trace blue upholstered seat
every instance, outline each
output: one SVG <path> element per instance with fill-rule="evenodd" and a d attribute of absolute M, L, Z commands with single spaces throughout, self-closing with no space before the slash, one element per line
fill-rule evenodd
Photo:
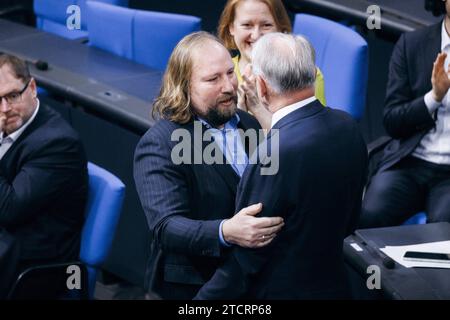
<path fill-rule="evenodd" d="M 130 9 L 97 2 L 88 1 L 87 4 L 88 10 L 89 40 L 89 44 L 117 55 L 123 57 L 159 70 L 164 70 L 171 53 L 175 46 L 185 35 L 200 30 L 201 24 L 201 19 L 197 17 L 185 15 Z"/>
<path fill-rule="evenodd" d="M 343 110 L 349 113 L 356 119 L 361 119 L 364 111 L 367 87 L 368 69 L 368 49 L 367 42 L 356 32 L 350 28 L 333 21 L 319 17 L 306 14 L 296 14 L 293 29 L 293 33 L 303 35 L 311 42 L 315 49 L 316 53 L 316 63 L 323 73 L 325 82 L 325 93 L 327 104 L 331 107 Z"/>
<path fill-rule="evenodd" d="M 8 297 L 12 299 L 21 298 L 30 299 L 43 298 L 41 299 L 70 298 L 93 298 L 95 287 L 97 271 L 105 261 L 110 251 L 121 212 L 124 196 L 125 186 L 116 176 L 109 172 L 92 163 L 88 163 L 89 187 L 88 200 L 85 213 L 85 222 L 82 229 L 79 261 L 64 263 L 49 264 L 30 267 L 20 274 L 9 293 Z M 31 282 L 33 278 L 37 278 L 40 274 L 55 275 L 54 278 L 60 286 L 65 286 L 67 280 L 70 275 L 67 270 L 74 266 L 78 266 L 82 274 L 81 286 L 80 290 L 67 290 L 63 297 L 57 296 L 57 297 L 43 295 L 38 297 L 34 296 L 27 297 L 27 285 Z"/>
<path fill-rule="evenodd" d="M 36 19 L 37 28 L 47 32 L 71 39 L 76 39 L 88 37 L 87 27 L 86 10 L 86 0 L 34 0 L 33 6 Z M 80 8 L 80 14 L 81 30 L 69 30 L 66 23 L 72 12 L 67 13 L 67 9 L 72 5 L 78 5 Z M 116 5 L 128 6 L 128 0 L 93 0 L 95 1 L 108 3 Z"/>

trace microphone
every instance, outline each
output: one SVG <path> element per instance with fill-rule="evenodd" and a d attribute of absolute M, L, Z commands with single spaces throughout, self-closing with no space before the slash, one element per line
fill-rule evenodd
<path fill-rule="evenodd" d="M 394 269 L 395 267 L 395 261 L 380 250 L 376 244 L 371 240 L 370 240 L 366 242 L 366 247 L 370 253 L 376 256 L 380 259 L 381 259 L 383 265 L 388 269 Z"/>
<path fill-rule="evenodd" d="M 48 63 L 46 61 L 40 60 L 38 60 L 34 63 L 37 69 L 43 71 L 47 71 L 48 69 Z"/>
<path fill-rule="evenodd" d="M 33 60 L 17 54 L 11 54 L 18 57 L 23 60 L 27 63 L 32 64 L 39 70 L 44 71 L 48 70 L 49 67 L 48 62 L 39 59 L 37 60 Z M 6 52 L 0 51 L 0 54 L 8 54 L 10 53 Z"/>
<path fill-rule="evenodd" d="M 36 60 L 26 59 L 27 63 L 34 65 L 36 68 L 37 69 L 41 71 L 47 71 L 49 68 L 48 62 L 47 62 L 43 60 L 39 60 L 41 59 Z"/>

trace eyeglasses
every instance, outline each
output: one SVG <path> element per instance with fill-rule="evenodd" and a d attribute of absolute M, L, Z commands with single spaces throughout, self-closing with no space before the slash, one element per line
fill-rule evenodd
<path fill-rule="evenodd" d="M 8 104 L 16 104 L 21 102 L 22 95 L 26 90 L 28 87 L 31 80 L 29 80 L 21 91 L 17 92 L 12 92 L 0 97 L 0 105 L 2 102 L 4 98 Z"/>

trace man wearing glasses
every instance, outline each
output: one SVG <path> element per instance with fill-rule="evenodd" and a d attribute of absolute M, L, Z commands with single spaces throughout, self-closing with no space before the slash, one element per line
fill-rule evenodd
<path fill-rule="evenodd" d="M 25 62 L 13 56 L 0 53 L 0 229 L 6 229 L 18 240 L 20 251 L 17 274 L 29 267 L 47 263 L 72 261 L 78 258 L 81 230 L 88 186 L 86 157 L 80 141 L 76 133 L 60 116 L 45 105 L 40 105 L 37 95 L 35 80 L 31 76 Z M 33 286 L 39 291 L 49 287 L 49 283 L 42 279 L 41 285 Z"/>

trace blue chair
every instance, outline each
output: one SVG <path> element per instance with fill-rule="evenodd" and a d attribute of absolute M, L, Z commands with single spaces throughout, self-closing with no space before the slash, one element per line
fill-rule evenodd
<path fill-rule="evenodd" d="M 38 29 L 70 39 L 78 39 L 88 37 L 86 15 L 86 0 L 34 0 L 34 12 L 36 16 L 36 23 Z M 80 9 L 81 30 L 69 30 L 66 25 L 67 18 L 70 16 L 67 12 L 67 8 L 71 5 L 78 5 Z M 93 0 L 117 5 L 128 6 L 128 0 Z"/>
<path fill-rule="evenodd" d="M 353 118 L 358 120 L 362 117 L 365 107 L 368 73 L 368 46 L 366 41 L 356 32 L 350 28 L 333 21 L 312 15 L 304 14 L 296 14 L 293 29 L 293 33 L 305 36 L 311 43 L 315 49 L 316 53 L 316 65 L 320 68 L 323 73 L 325 82 L 325 95 L 327 104 L 331 107 L 343 110 L 351 114 Z"/>
<path fill-rule="evenodd" d="M 427 218 L 425 213 L 424 212 L 420 212 L 411 217 L 404 222 L 403 225 L 407 225 L 422 224 L 426 224 L 427 222 Z"/>
<path fill-rule="evenodd" d="M 81 293 L 77 292 L 76 297 L 87 298 L 93 298 L 95 287 L 97 271 L 105 261 L 111 248 L 116 229 L 119 219 L 124 197 L 125 186 L 116 176 L 92 163 L 88 163 L 89 185 L 89 189 L 88 200 L 85 213 L 86 219 L 82 231 L 79 261 L 59 264 L 54 264 L 32 267 L 26 270 L 19 276 L 10 293 L 8 298 L 15 298 L 17 291 L 23 291 L 21 288 L 28 280 L 37 274 L 44 272 L 53 274 L 58 272 L 67 278 L 65 274 L 66 270 L 69 265 L 78 265 L 85 274 L 82 283 Z M 71 294 L 64 298 L 73 298 Z M 24 296 L 23 292 L 18 296 Z"/>
<path fill-rule="evenodd" d="M 89 44 L 117 55 L 159 70 L 164 70 L 168 61 L 169 57 L 177 43 L 187 34 L 200 30 L 201 24 L 201 19 L 197 17 L 185 15 L 138 10 L 120 7 L 97 2 L 87 1 L 88 15 L 87 19 L 89 35 Z"/>
<path fill-rule="evenodd" d="M 92 298 L 94 293 L 97 270 L 103 264 L 107 257 L 111 248 L 116 229 L 119 219 L 123 203 L 125 191 L 125 187 L 121 180 L 109 172 L 92 163 L 88 163 L 89 181 L 89 195 L 86 210 L 86 218 L 82 232 L 80 254 L 80 259 L 87 267 L 88 273 L 89 297 Z"/>

